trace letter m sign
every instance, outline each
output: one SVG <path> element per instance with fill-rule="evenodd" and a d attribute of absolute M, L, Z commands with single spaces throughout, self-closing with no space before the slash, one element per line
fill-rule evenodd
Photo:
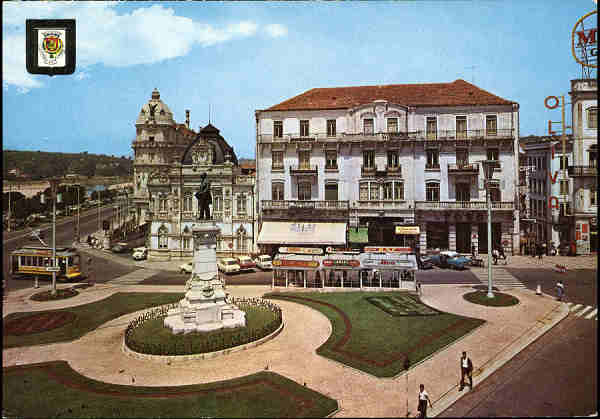
<path fill-rule="evenodd" d="M 578 41 L 579 41 L 577 45 L 578 47 L 582 47 L 593 44 L 596 44 L 596 36 L 597 28 L 591 28 L 593 29 L 578 31 L 577 33 L 578 37 Z"/>

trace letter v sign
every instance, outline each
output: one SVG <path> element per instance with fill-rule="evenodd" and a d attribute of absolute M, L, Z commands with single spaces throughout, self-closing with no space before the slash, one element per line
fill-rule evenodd
<path fill-rule="evenodd" d="M 554 176 L 551 175 L 549 171 L 548 173 L 549 177 L 552 183 L 553 184 L 557 183 L 556 182 L 558 171 L 555 171 L 554 174 Z"/>

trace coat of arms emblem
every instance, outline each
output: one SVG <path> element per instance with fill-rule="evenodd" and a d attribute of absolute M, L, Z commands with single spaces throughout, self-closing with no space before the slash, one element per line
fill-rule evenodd
<path fill-rule="evenodd" d="M 58 61 L 64 61 L 64 31 L 56 30 L 58 31 L 41 31 L 40 35 L 41 41 L 40 40 L 39 50 L 42 61 L 48 66 L 63 65 L 65 64 Z"/>

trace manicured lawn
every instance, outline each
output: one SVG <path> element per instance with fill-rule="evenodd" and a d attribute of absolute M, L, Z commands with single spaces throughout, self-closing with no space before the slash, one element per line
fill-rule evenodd
<path fill-rule="evenodd" d="M 74 289 L 68 288 L 64 288 L 62 289 L 57 289 L 57 293 L 53 296 L 51 293 L 51 290 L 44 291 L 39 293 L 37 293 L 31 296 L 30 299 L 36 301 L 47 301 L 65 299 L 73 297 L 79 294 Z"/>
<path fill-rule="evenodd" d="M 110 320 L 132 312 L 178 301 L 183 298 L 183 294 L 179 293 L 116 293 L 102 300 L 93 303 L 57 310 L 37 311 L 33 313 L 29 312 L 13 313 L 2 319 L 4 323 L 17 319 L 22 319 L 26 324 L 26 317 L 43 313 L 69 312 L 75 315 L 74 320 L 60 327 L 51 330 L 17 336 L 3 333 L 3 348 L 44 344 L 69 341 L 74 340 L 93 330 L 102 324 Z"/>
<path fill-rule="evenodd" d="M 395 376 L 404 369 L 404 361 L 408 356 L 411 366 L 482 324 L 483 320 L 459 316 L 441 312 L 432 315 L 430 310 L 423 304 L 419 315 L 397 315 L 398 311 L 384 311 L 383 307 L 372 303 L 366 298 L 373 297 L 383 298 L 387 301 L 401 301 L 408 296 L 413 301 L 408 308 L 399 312 L 415 313 L 415 308 L 421 304 L 417 297 L 397 292 L 277 293 L 268 294 L 262 297 L 292 301 L 307 305 L 321 312 L 328 317 L 332 325 L 332 334 L 324 344 L 317 349 L 317 353 L 379 377 Z"/>
<path fill-rule="evenodd" d="M 336 401 L 275 373 L 265 371 L 231 380 L 206 384 L 171 387 L 140 387 L 110 384 L 89 379 L 77 373 L 63 360 L 45 363 L 3 368 L 3 411 L 11 417 L 127 417 L 155 418 L 166 417 L 324 417 L 338 408 Z"/>
<path fill-rule="evenodd" d="M 497 292 L 493 292 L 494 296 L 493 298 L 487 298 L 487 291 L 480 290 L 462 295 L 464 299 L 472 303 L 486 306 L 495 307 L 501 307 L 510 306 L 518 304 L 519 300 L 515 297 L 511 295 L 503 293 Z"/>
<path fill-rule="evenodd" d="M 248 335 L 253 336 L 252 342 L 272 333 L 280 324 L 277 320 L 277 314 L 269 309 L 245 304 L 239 304 L 240 309 L 246 312 L 246 327 L 208 332 L 193 332 L 185 334 L 173 334 L 171 330 L 163 325 L 164 318 L 160 318 L 146 321 L 140 326 L 136 328 L 128 339 L 131 349 L 144 353 L 160 355 L 179 355 L 211 352 L 225 349 L 245 343 Z M 273 327 L 267 328 L 270 323 Z"/>

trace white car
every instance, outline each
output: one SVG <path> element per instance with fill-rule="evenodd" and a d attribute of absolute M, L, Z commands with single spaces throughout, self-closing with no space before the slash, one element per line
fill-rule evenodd
<path fill-rule="evenodd" d="M 146 247 L 141 247 L 133 249 L 133 259 L 137 261 L 139 260 L 143 260 L 147 258 L 148 250 Z"/>
<path fill-rule="evenodd" d="M 262 270 L 271 270 L 272 268 L 272 260 L 270 256 L 268 255 L 259 255 L 255 261 L 258 268 Z"/>
<path fill-rule="evenodd" d="M 236 259 L 230 258 L 224 258 L 219 261 L 217 265 L 219 270 L 227 274 L 235 273 L 240 271 L 240 267 Z"/>
<path fill-rule="evenodd" d="M 182 274 L 187 274 L 192 273 L 193 269 L 193 261 L 190 261 L 186 263 L 179 266 L 179 269 Z"/>

